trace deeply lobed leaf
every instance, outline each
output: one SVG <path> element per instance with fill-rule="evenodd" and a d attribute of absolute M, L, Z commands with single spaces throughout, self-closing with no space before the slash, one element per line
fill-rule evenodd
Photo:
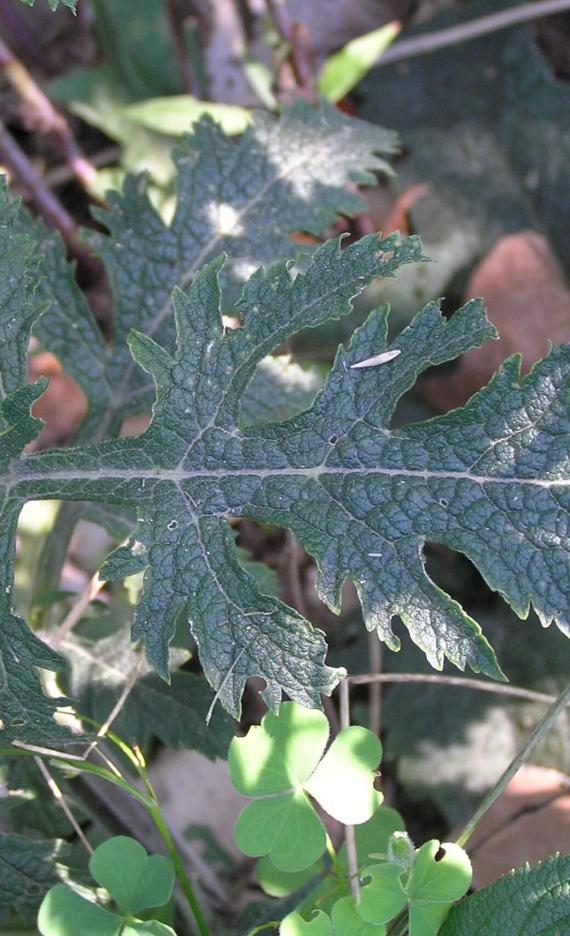
<path fill-rule="evenodd" d="M 527 865 L 511 873 L 473 895 L 452 910 L 441 932 L 441 936 L 522 936 L 553 936 L 567 932 L 570 924 L 570 856 L 553 855 L 531 868 Z"/>

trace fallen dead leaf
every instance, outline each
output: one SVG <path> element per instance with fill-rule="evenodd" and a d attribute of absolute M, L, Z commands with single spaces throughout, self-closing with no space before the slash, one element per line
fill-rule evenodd
<path fill-rule="evenodd" d="M 526 862 L 533 865 L 555 852 L 570 853 L 570 779 L 558 771 L 526 764 L 516 775 L 479 825 L 468 846 L 473 866 L 473 888 L 479 889 L 493 882 L 513 868 L 519 867 Z"/>
<path fill-rule="evenodd" d="M 69 375 L 64 372 L 58 359 L 48 351 L 29 356 L 28 378 L 32 382 L 43 376 L 47 377 L 49 381 L 47 389 L 41 397 L 34 403 L 32 411 L 34 416 L 43 420 L 45 424 L 39 436 L 27 450 L 34 451 L 50 446 L 62 444 L 72 437 L 85 417 L 87 410 L 87 401 L 80 387 Z"/>
<path fill-rule="evenodd" d="M 426 395 L 430 403 L 444 411 L 461 405 L 488 382 L 503 360 L 514 353 L 520 352 L 523 357 L 522 372 L 527 372 L 536 361 L 547 353 L 550 343 L 558 344 L 570 341 L 570 291 L 566 284 L 562 270 L 544 237 L 534 231 L 524 231 L 500 239 L 489 254 L 476 269 L 467 288 L 466 298 L 483 297 L 488 307 L 489 317 L 499 332 L 501 339 L 465 353 L 453 373 L 426 381 Z"/>

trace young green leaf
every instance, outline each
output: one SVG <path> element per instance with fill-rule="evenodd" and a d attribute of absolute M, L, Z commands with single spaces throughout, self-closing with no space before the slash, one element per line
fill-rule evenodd
<path fill-rule="evenodd" d="M 379 855 L 386 857 L 390 840 L 394 832 L 405 830 L 404 821 L 398 812 L 388 807 L 380 806 L 368 821 L 355 826 L 355 840 L 357 853 L 358 867 L 360 871 Z M 324 875 L 326 865 L 322 859 L 300 872 L 288 873 L 276 869 L 267 856 L 258 861 L 256 867 L 256 879 L 264 891 L 273 897 L 282 897 L 292 893 L 298 888 L 315 877 Z M 321 882 L 303 903 L 303 909 L 316 904 L 327 912 L 332 906 L 337 895 L 331 891 L 330 877 Z M 348 861 L 344 843 L 337 855 L 337 866 L 344 874 L 348 875 Z"/>
<path fill-rule="evenodd" d="M 325 61 L 318 79 L 318 89 L 323 96 L 334 103 L 338 102 L 355 88 L 400 33 L 401 25 L 397 22 L 392 22 L 352 40 Z"/>
<path fill-rule="evenodd" d="M 243 133 L 252 121 L 250 111 L 238 106 L 200 100 L 190 95 L 179 94 L 171 97 L 155 97 L 129 106 L 124 109 L 125 117 L 151 130 L 171 136 L 186 136 L 193 125 L 206 115 L 210 116 L 229 135 Z"/>
<path fill-rule="evenodd" d="M 112 912 L 101 907 L 61 884 L 52 888 L 43 900 L 38 917 L 38 929 L 43 936 L 74 936 L 78 933 L 88 933 L 92 936 L 133 936 L 146 933 L 158 936 L 176 936 L 170 927 L 156 921 L 143 921 L 136 919 L 137 915 L 151 908 L 161 907 L 170 900 L 174 884 L 174 871 L 170 860 L 160 855 L 148 856 L 144 848 L 133 839 L 120 835 L 104 842 L 96 848 L 89 862 L 90 871 L 96 882 L 106 889 L 117 904 L 119 913 Z"/>
<path fill-rule="evenodd" d="M 441 932 L 441 936 L 514 936 L 555 936 L 568 933 L 570 925 L 570 856 L 553 855 L 533 867 L 526 866 L 511 872 L 491 885 L 472 895 L 452 909 Z"/>
<path fill-rule="evenodd" d="M 134 839 L 124 836 L 117 836 L 102 843 L 95 851 L 90 859 L 89 868 L 94 879 L 110 893 L 124 915 L 136 915 L 150 908 L 163 906 L 170 899 L 174 884 L 174 870 L 170 861 L 161 855 L 148 856 L 144 848 Z"/>
<path fill-rule="evenodd" d="M 323 912 L 318 910 L 308 922 L 297 912 L 290 914 L 282 921 L 279 931 L 280 936 L 386 936 L 386 927 L 382 925 L 375 925 L 364 921 L 358 913 L 354 898 L 350 897 L 343 897 L 335 903 L 332 909 L 332 920 Z"/>
<path fill-rule="evenodd" d="M 258 797 L 243 810 L 236 824 L 235 835 L 237 844 L 244 853 L 255 856 L 268 855 L 273 865 L 283 872 L 297 872 L 309 867 L 324 853 L 327 833 L 307 797 L 308 792 L 334 817 L 343 822 L 349 813 L 352 821 L 366 821 L 378 806 L 381 796 L 373 788 L 373 772 L 381 758 L 381 744 L 371 732 L 357 727 L 347 728 L 339 734 L 322 760 L 330 731 L 324 713 L 304 709 L 294 703 L 283 703 L 278 717 L 271 713 L 265 715 L 260 726 L 254 726 L 244 738 L 234 738 L 230 746 L 228 761 L 230 777 L 237 790 L 244 795 Z M 348 780 L 354 784 L 355 797 L 363 797 L 357 809 L 349 810 L 343 802 Z"/>
<path fill-rule="evenodd" d="M 307 921 L 298 913 L 294 912 L 288 915 L 282 922 L 279 929 L 279 936 L 332 936 L 332 929 L 331 922 L 327 915 L 320 910 L 314 913 L 311 919 Z"/>
<path fill-rule="evenodd" d="M 409 907 L 409 936 L 435 936 L 453 903 L 464 895 L 470 886 L 472 874 L 470 861 L 463 849 L 451 843 L 440 844 L 437 840 L 430 840 L 417 850 L 409 874 L 399 865 L 389 863 L 373 865 L 364 870 L 362 878 L 370 880 L 362 889 L 357 911 L 363 919 L 376 924 L 385 923 L 392 919 L 405 907 Z"/>

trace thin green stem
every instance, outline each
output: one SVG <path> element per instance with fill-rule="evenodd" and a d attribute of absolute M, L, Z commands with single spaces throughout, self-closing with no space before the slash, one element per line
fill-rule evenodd
<path fill-rule="evenodd" d="M 162 838 L 174 866 L 177 877 L 194 915 L 201 936 L 210 936 L 208 927 L 202 913 L 200 906 L 170 832 L 157 804 L 154 804 L 148 811 L 156 827 Z"/>
<path fill-rule="evenodd" d="M 397 919 L 393 927 L 389 931 L 389 936 L 403 936 L 406 934 L 408 927 L 408 913 L 406 910 L 401 918 Z"/>
<path fill-rule="evenodd" d="M 263 924 L 250 931 L 247 936 L 255 936 L 259 933 L 269 929 L 276 929 L 279 925 L 280 921 L 270 921 Z"/>
<path fill-rule="evenodd" d="M 481 820 L 504 790 L 510 781 L 527 760 L 540 741 L 550 729 L 560 714 L 570 702 L 570 682 L 559 695 L 554 703 L 549 709 L 543 718 L 536 726 L 523 746 L 492 789 L 486 796 L 455 842 L 462 847 L 468 842 Z"/>
<path fill-rule="evenodd" d="M 346 877 L 339 863 L 337 854 L 329 835 L 327 835 L 326 844 L 327 852 L 331 862 L 331 866 L 336 877 L 344 893 L 350 896 L 350 889 L 346 879 Z"/>

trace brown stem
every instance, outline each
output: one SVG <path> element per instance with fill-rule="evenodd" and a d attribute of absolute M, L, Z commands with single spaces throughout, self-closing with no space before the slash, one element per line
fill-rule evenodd
<path fill-rule="evenodd" d="M 87 246 L 80 238 L 73 219 L 36 171 L 28 157 L 0 119 L 0 158 L 19 181 L 26 190 L 39 211 L 49 225 L 59 230 L 70 252 L 90 269 L 94 264 L 93 258 Z"/>
<path fill-rule="evenodd" d="M 195 90 L 191 65 L 189 59 L 188 50 L 185 37 L 183 20 L 179 10 L 177 0 L 164 0 L 165 10 L 170 31 L 173 49 L 182 90 L 188 94 L 193 94 Z"/>
<path fill-rule="evenodd" d="M 282 38 L 290 47 L 289 59 L 296 83 L 308 99 L 315 104 L 317 99 L 316 86 L 316 64 L 313 44 L 310 34 L 303 23 L 293 23 L 290 18 L 284 0 L 266 0 L 267 8 L 276 29 Z"/>
<path fill-rule="evenodd" d="M 4 41 L 0 37 L 0 69 L 21 99 L 27 106 L 33 115 L 34 123 L 40 132 L 52 135 L 56 139 L 65 159 L 74 175 L 85 190 L 91 195 L 98 173 L 81 150 L 64 116 L 57 110 L 26 68 Z"/>
<path fill-rule="evenodd" d="M 557 698 L 551 695 L 521 688 L 502 683 L 468 678 L 443 675 L 411 673 L 370 673 L 372 674 L 358 675 L 348 677 L 348 682 L 352 685 L 367 685 L 375 683 L 423 683 L 464 688 L 517 698 L 549 705 Z"/>
<path fill-rule="evenodd" d="M 378 680 L 373 680 L 369 686 L 369 728 L 375 735 L 379 736 L 381 729 L 382 703 L 382 681 Z M 374 675 L 380 675 L 382 671 L 383 655 L 383 646 L 378 637 L 375 631 L 369 634 L 368 640 L 369 648 L 369 658 L 371 670 Z"/>

